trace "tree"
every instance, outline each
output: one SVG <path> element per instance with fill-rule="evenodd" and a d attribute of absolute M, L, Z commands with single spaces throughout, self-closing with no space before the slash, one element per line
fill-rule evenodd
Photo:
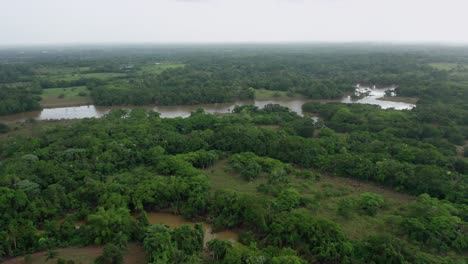
<path fill-rule="evenodd" d="M 1 123 L 0 124 L 0 134 L 2 134 L 6 133 L 10 130 L 8 125 Z"/>
<path fill-rule="evenodd" d="M 192 255 L 199 252 L 203 249 L 203 244 L 204 232 L 202 224 L 196 224 L 194 228 L 193 228 L 188 225 L 183 225 L 175 228 L 172 234 L 172 239 L 174 243 L 176 248 L 183 251 L 187 255 Z"/>
<path fill-rule="evenodd" d="M 213 257 L 216 261 L 222 261 L 225 257 L 227 253 L 228 250 L 232 248 L 232 246 L 231 242 L 223 240 L 213 239 L 209 241 L 208 242 L 207 246 L 211 253 Z"/>
<path fill-rule="evenodd" d="M 120 264 L 124 263 L 123 258 L 122 249 L 115 245 L 110 243 L 111 244 L 106 244 L 106 245 L 103 250 L 103 254 L 94 261 L 98 264 Z"/>
<path fill-rule="evenodd" d="M 409 245 L 404 241 L 388 234 L 375 234 L 358 243 L 356 247 L 356 255 L 358 259 L 367 263 L 388 263 L 392 264 L 405 263 L 424 263 L 422 262 L 417 262 L 419 251 Z"/>
<path fill-rule="evenodd" d="M 167 226 L 161 225 L 151 225 L 146 228 L 145 237 L 143 241 L 143 246 L 148 255 L 148 263 L 170 263 L 174 255 L 175 249 L 172 243 L 171 231 Z"/>
<path fill-rule="evenodd" d="M 348 198 L 342 198 L 338 201 L 337 214 L 345 218 L 349 218 L 355 209 L 356 207 L 356 202 L 354 199 Z"/>
<path fill-rule="evenodd" d="M 88 215 L 88 222 L 86 226 L 87 230 L 87 234 L 94 243 L 100 245 L 108 243 L 115 243 L 119 245 L 126 242 L 130 236 L 132 219 L 130 215 L 129 210 L 125 208 L 113 208 L 106 210 L 104 208 L 100 207 L 96 213 Z"/>
<path fill-rule="evenodd" d="M 366 192 L 361 194 L 359 199 L 358 201 L 358 205 L 361 210 L 367 214 L 372 216 L 376 214 L 378 209 L 382 207 L 384 203 L 384 200 L 382 196 L 374 193 L 373 193 Z"/>

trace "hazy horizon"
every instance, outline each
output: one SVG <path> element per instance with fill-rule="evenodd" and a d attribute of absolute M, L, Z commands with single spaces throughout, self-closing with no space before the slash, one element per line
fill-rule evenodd
<path fill-rule="evenodd" d="M 27 0 L 18 0 L 11 2 L 0 0 L 4 13 L 0 18 L 0 46 L 35 45 L 77 45 L 96 44 L 100 45 L 117 44 L 196 44 L 321 43 L 363 43 L 386 44 L 468 44 L 468 35 L 463 33 L 468 22 L 468 17 L 464 14 L 468 7 L 468 2 L 463 0 L 391 0 L 249 0 L 230 1 L 226 0 L 133 0 L 70 1 L 48 0 L 39 1 Z"/>

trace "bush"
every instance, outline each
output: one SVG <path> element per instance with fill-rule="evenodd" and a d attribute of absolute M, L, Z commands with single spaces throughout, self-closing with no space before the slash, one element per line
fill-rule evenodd
<path fill-rule="evenodd" d="M 209 241 L 207 245 L 208 249 L 211 253 L 212 257 L 217 261 L 223 260 L 225 257 L 229 249 L 233 248 L 231 243 L 228 241 L 227 241 L 215 239 Z"/>
<path fill-rule="evenodd" d="M 0 134 L 5 133 L 6 133 L 10 130 L 9 126 L 5 125 L 7 124 L 0 123 Z"/>
<path fill-rule="evenodd" d="M 290 211 L 295 208 L 299 206 L 301 198 L 299 192 L 296 190 L 291 188 L 289 189 L 284 190 L 279 194 L 278 198 L 272 201 L 273 208 L 280 211 Z"/>
<path fill-rule="evenodd" d="M 251 231 L 243 231 L 239 236 L 239 242 L 245 245 L 250 245 L 251 243 L 255 243 L 256 241 L 254 233 Z"/>
<path fill-rule="evenodd" d="M 24 260 L 26 264 L 28 264 L 32 262 L 32 259 L 31 254 L 27 254 L 24 256 Z"/>
<path fill-rule="evenodd" d="M 384 203 L 384 200 L 382 196 L 374 193 L 365 192 L 367 193 L 362 193 L 359 199 L 358 204 L 359 208 L 364 212 L 367 214 L 372 216 L 376 214 L 378 209 L 382 207 Z"/>
<path fill-rule="evenodd" d="M 294 172 L 295 175 L 300 178 L 306 179 L 310 179 L 314 177 L 314 175 L 312 171 L 308 170 L 300 170 L 296 169 Z"/>
<path fill-rule="evenodd" d="M 79 92 L 78 95 L 83 97 L 89 95 L 85 92 Z"/>
<path fill-rule="evenodd" d="M 123 256 L 121 248 L 120 248 L 113 244 L 107 244 L 104 248 L 103 253 L 102 255 L 98 257 L 95 261 L 95 263 L 100 264 L 105 264 L 110 263 L 115 264 L 119 264 L 123 263 Z"/>
<path fill-rule="evenodd" d="M 355 200 L 354 200 L 350 198 L 343 198 L 338 201 L 337 214 L 345 218 L 349 218 L 355 209 L 356 203 L 355 205 Z"/>

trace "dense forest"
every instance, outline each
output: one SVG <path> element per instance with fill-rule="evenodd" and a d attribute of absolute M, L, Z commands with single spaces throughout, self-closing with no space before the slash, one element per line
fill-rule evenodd
<path fill-rule="evenodd" d="M 281 105 L 269 104 L 261 109 L 251 105 L 236 106 L 230 114 L 214 115 L 199 109 L 186 118 L 161 118 L 159 113 L 140 109 L 112 111 L 104 117 L 69 121 L 47 121 L 0 125 L 0 260 L 8 262 L 19 256 L 29 263 L 41 252 L 52 263 L 76 263 L 62 249 L 99 249 L 99 255 L 91 263 L 123 263 L 127 255 L 141 255 L 147 263 L 466 263 L 468 251 L 468 98 L 467 52 L 462 48 L 406 47 L 241 47 L 193 47 L 142 48 L 134 50 L 131 64 L 123 46 L 119 52 L 87 49 L 52 55 L 31 51 L 19 67 L 18 54 L 0 52 L 7 69 L 0 91 L 0 109 L 6 109 L 5 114 L 39 108 L 41 90 L 85 85 L 95 104 L 186 104 L 229 101 L 254 97 L 258 88 L 317 98 L 334 98 L 350 92 L 356 83 L 385 85 L 397 84 L 396 95 L 418 97 L 417 106 L 410 110 L 383 109 L 370 105 L 312 102 L 303 105 L 304 117 Z M 154 213 L 178 214 L 191 223 L 174 226 L 160 224 Z M 228 230 L 238 235 L 235 241 L 207 237 L 206 224 L 210 224 L 215 232 Z"/>
<path fill-rule="evenodd" d="M 37 49 L 7 50 L 0 52 L 0 82 L 1 90 L 9 90 L 0 99 L 0 115 L 36 110 L 41 99 L 37 94 L 46 89 L 64 89 L 61 99 L 67 96 L 67 90 L 76 87 L 85 87 L 92 103 L 99 105 L 174 105 L 231 102 L 238 100 L 255 98 L 255 90 L 262 89 L 284 92 L 291 96 L 298 94 L 310 99 L 336 99 L 352 92 L 356 84 L 400 85 L 399 95 L 420 96 L 427 87 L 447 80 L 448 71 L 432 67 L 429 63 L 447 59 L 459 64 L 457 70 L 465 72 L 466 52 L 465 48 L 454 48 L 398 46 L 357 46 L 333 45 L 329 46 L 273 45 L 259 46 L 251 45 L 221 46 L 210 47 L 161 46 L 151 47 L 118 47 L 114 49 L 103 47 L 73 48 L 42 51 Z M 47 97 L 42 95 L 42 105 L 47 107 Z M 70 98 L 70 106 L 79 103 Z"/>

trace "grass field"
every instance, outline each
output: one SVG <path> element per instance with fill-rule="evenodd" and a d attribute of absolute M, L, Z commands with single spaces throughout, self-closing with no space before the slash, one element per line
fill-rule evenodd
<path fill-rule="evenodd" d="M 209 178 L 211 182 L 211 186 L 213 190 L 218 190 L 227 189 L 241 192 L 246 193 L 260 195 L 264 195 L 257 192 L 257 186 L 262 183 L 266 183 L 266 179 L 260 179 L 248 182 L 241 179 L 239 175 L 229 171 L 228 160 L 224 160 L 217 163 L 213 166 L 205 170 L 205 172 Z"/>
<path fill-rule="evenodd" d="M 452 78 L 453 79 L 459 81 L 468 81 L 468 64 L 463 64 L 462 67 L 458 68 L 459 64 L 455 63 L 430 63 L 432 64 L 428 64 L 436 69 L 441 70 L 453 71 L 450 74 Z"/>
<path fill-rule="evenodd" d="M 39 67 L 34 70 L 36 74 L 43 75 L 59 75 L 72 74 L 83 73 L 89 70 L 91 68 L 89 67 L 59 67 L 50 66 L 46 67 Z"/>
<path fill-rule="evenodd" d="M 60 74 L 46 77 L 53 81 L 74 81 L 82 79 L 93 78 L 101 79 L 104 80 L 108 80 L 116 78 L 122 78 L 127 76 L 127 74 L 123 73 L 106 72 L 104 73 L 84 73 Z"/>
<path fill-rule="evenodd" d="M 414 197 L 396 192 L 373 184 L 340 177 L 324 176 L 318 181 L 314 179 L 303 179 L 290 175 L 290 187 L 294 188 L 300 192 L 302 198 L 308 201 L 306 205 L 295 210 L 306 212 L 315 217 L 321 217 L 335 221 L 341 226 L 348 238 L 357 239 L 361 238 L 369 234 L 385 228 L 385 219 L 406 204 L 414 199 Z M 252 195 L 269 196 L 257 191 L 257 186 L 262 183 L 266 183 L 266 179 L 259 179 L 249 182 L 242 179 L 238 174 L 231 172 L 227 160 L 222 160 L 212 167 L 205 170 L 210 180 L 213 191 L 222 189 L 229 190 L 233 190 Z M 363 192 L 371 192 L 379 194 L 383 196 L 385 200 L 385 204 L 384 208 L 380 209 L 376 216 L 369 216 L 356 212 L 345 218 L 337 214 L 337 209 L 339 200 L 345 198 L 358 198 Z"/>
<path fill-rule="evenodd" d="M 36 264 L 57 263 L 58 258 L 61 258 L 67 261 L 69 260 L 73 260 L 75 264 L 85 264 L 94 263 L 94 260 L 102 254 L 103 247 L 95 246 L 90 247 L 76 248 L 68 248 L 56 249 L 57 255 L 54 259 L 47 260 L 46 252 L 42 252 L 31 254 L 31 259 L 30 264 Z M 136 243 L 129 243 L 126 252 L 124 255 L 124 263 L 129 264 L 142 264 L 146 263 L 146 255 L 141 245 Z M 26 263 L 24 256 L 20 256 L 22 257 L 18 257 L 4 261 L 3 264 L 19 264 Z"/>
<path fill-rule="evenodd" d="M 164 71 L 164 70 L 178 68 L 185 67 L 185 64 L 177 63 L 162 63 L 158 64 L 154 64 L 146 65 L 142 66 L 140 70 L 137 72 L 140 74 L 158 74 Z"/>
<path fill-rule="evenodd" d="M 429 65 L 434 68 L 440 70 L 451 70 L 457 67 L 457 64 L 455 63 L 450 63 L 439 62 L 435 63 L 430 63 Z"/>
<path fill-rule="evenodd" d="M 92 100 L 89 95 L 89 91 L 86 86 L 75 86 L 77 87 L 61 88 L 55 88 L 43 89 L 41 104 L 44 107 L 57 107 L 72 106 L 92 104 Z M 85 96 L 80 96 L 80 93 L 85 93 Z"/>

